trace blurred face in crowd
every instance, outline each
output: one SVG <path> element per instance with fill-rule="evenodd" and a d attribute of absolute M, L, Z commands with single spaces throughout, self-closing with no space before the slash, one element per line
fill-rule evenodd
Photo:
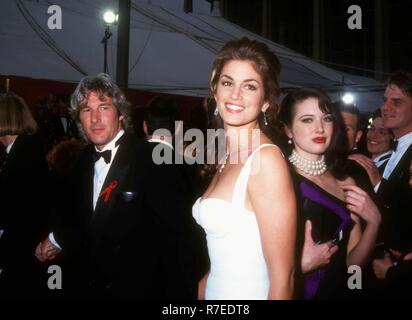
<path fill-rule="evenodd" d="M 362 131 L 358 130 L 359 120 L 357 116 L 351 113 L 345 112 L 341 112 L 345 126 L 348 143 L 349 150 L 353 150 L 356 146 L 356 145 L 361 138 L 362 136 Z"/>
<path fill-rule="evenodd" d="M 88 139 L 100 150 L 115 138 L 115 137 L 121 128 L 121 121 L 124 116 L 120 114 L 112 102 L 112 99 L 104 95 L 102 99 L 100 99 L 99 95 L 94 92 L 90 92 L 87 97 L 87 101 L 80 106 L 80 112 L 79 117 L 84 131 Z"/>
<path fill-rule="evenodd" d="M 309 98 L 294 105 L 294 116 L 292 121 L 291 128 L 285 128 L 285 131 L 288 137 L 293 139 L 296 151 L 305 158 L 309 160 L 318 160 L 328 147 L 330 145 L 333 131 L 333 116 L 322 112 L 319 107 L 319 101 L 315 98 Z"/>
<path fill-rule="evenodd" d="M 374 158 L 375 157 L 388 151 L 391 149 L 391 142 L 393 139 L 391 132 L 383 126 L 383 120 L 381 117 L 377 117 L 370 126 L 367 133 L 367 148 Z"/>
<path fill-rule="evenodd" d="M 221 75 L 217 84 L 214 96 L 219 113 L 225 124 L 225 127 L 238 127 L 253 128 L 257 127 L 259 112 L 265 112 L 270 104 L 264 101 L 264 88 L 261 75 L 255 69 L 254 64 L 248 60 L 229 60 L 222 69 Z"/>
<path fill-rule="evenodd" d="M 389 84 L 386 89 L 384 96 L 384 103 L 381 108 L 381 112 L 383 117 L 383 123 L 386 128 L 393 130 L 394 135 L 398 138 L 412 131 L 412 98 L 407 95 L 397 86 L 393 84 Z"/>

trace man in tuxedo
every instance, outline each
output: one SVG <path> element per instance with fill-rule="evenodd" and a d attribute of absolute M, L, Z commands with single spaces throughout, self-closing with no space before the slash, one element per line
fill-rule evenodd
<path fill-rule="evenodd" d="M 384 127 L 392 130 L 395 137 L 395 146 L 394 151 L 388 161 L 382 176 L 382 179 L 375 188 L 378 198 L 384 209 L 382 213 L 382 238 L 388 247 L 404 252 L 412 249 L 412 200 L 410 193 L 408 182 L 409 178 L 409 165 L 412 159 L 412 72 L 408 71 L 398 71 L 390 76 L 385 92 L 384 99 L 384 103 L 381 109 Z"/>
<path fill-rule="evenodd" d="M 198 195 L 196 185 L 199 181 L 198 176 L 197 163 L 189 164 L 184 161 L 180 164 L 176 164 L 175 157 L 175 149 L 173 145 L 173 140 L 177 146 L 183 141 L 176 142 L 176 123 L 180 118 L 179 110 L 176 104 L 169 99 L 157 96 L 148 103 L 144 117 L 143 124 L 143 130 L 146 136 L 146 140 L 153 146 L 154 154 L 158 155 L 160 160 L 165 161 L 176 167 L 180 172 L 189 191 L 186 204 L 189 212 Z M 209 259 L 207 251 L 206 236 L 203 229 L 191 218 L 189 222 L 192 233 L 192 247 L 197 252 L 197 256 L 194 276 L 198 282 L 209 269 Z M 177 130 L 183 130 L 183 120 L 180 124 Z"/>
<path fill-rule="evenodd" d="M 63 140 L 73 138 L 79 138 L 77 125 L 70 116 L 68 108 L 69 101 L 69 97 L 66 95 L 57 95 L 55 99 L 55 103 L 51 107 L 49 119 L 49 126 L 48 130 L 54 141 L 53 140 L 54 145 Z"/>
<path fill-rule="evenodd" d="M 84 298 L 185 299 L 195 298 L 197 291 L 197 284 L 193 274 L 193 249 L 188 245 L 191 243 L 190 216 L 185 205 L 186 201 L 186 186 L 178 171 L 174 166 L 156 165 L 152 158 L 153 146 L 145 142 L 140 142 L 127 132 L 128 114 L 128 104 L 124 95 L 106 74 L 82 78 L 71 99 L 71 106 L 74 117 L 79 121 L 85 135 L 92 144 L 80 155 L 74 171 L 64 207 L 68 208 L 60 221 L 56 222 L 48 238 L 37 247 L 36 254 L 41 261 L 53 259 L 60 251 L 71 256 L 70 270 L 76 270 L 76 277 L 81 276 L 73 294 L 88 293 Z"/>

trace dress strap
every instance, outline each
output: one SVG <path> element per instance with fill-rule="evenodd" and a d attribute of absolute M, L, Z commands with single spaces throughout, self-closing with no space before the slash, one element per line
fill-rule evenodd
<path fill-rule="evenodd" d="M 252 162 L 254 155 L 264 147 L 275 147 L 279 149 L 278 145 L 270 144 L 262 144 L 251 153 L 244 164 L 236 181 L 233 193 L 232 203 L 239 208 L 243 208 L 244 210 L 248 179 L 250 174 Z"/>

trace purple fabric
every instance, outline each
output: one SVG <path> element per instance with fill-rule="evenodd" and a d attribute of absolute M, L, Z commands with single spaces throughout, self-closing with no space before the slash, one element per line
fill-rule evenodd
<path fill-rule="evenodd" d="M 321 281 L 325 276 L 325 270 L 323 269 L 319 269 L 305 276 L 304 297 L 305 300 L 308 300 L 313 299 L 317 292 Z"/>
<path fill-rule="evenodd" d="M 342 221 L 341 225 L 338 228 L 335 233 L 336 234 L 348 227 L 351 222 L 350 216 L 343 207 L 333 201 L 324 194 L 312 186 L 304 182 L 300 183 L 300 188 L 303 198 L 307 198 L 329 209 L 334 213 L 340 217 Z"/>
<path fill-rule="evenodd" d="M 341 218 L 342 222 L 336 231 L 335 235 L 341 231 L 348 227 L 351 222 L 350 216 L 345 210 L 342 206 L 333 201 L 326 195 L 318 190 L 314 187 L 307 183 L 301 181 L 300 186 L 301 193 L 303 198 L 306 198 L 327 208 L 337 215 Z M 304 295 L 304 299 L 313 299 L 318 291 L 320 283 L 325 277 L 325 269 L 319 269 L 305 276 Z"/>

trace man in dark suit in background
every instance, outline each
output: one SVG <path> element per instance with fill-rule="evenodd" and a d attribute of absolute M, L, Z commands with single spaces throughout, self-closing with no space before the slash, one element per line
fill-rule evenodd
<path fill-rule="evenodd" d="M 346 133 L 348 144 L 348 158 L 344 170 L 347 175 L 353 178 L 358 186 L 363 190 L 368 193 L 371 198 L 374 199 L 375 194 L 367 172 L 362 166 L 351 157 L 359 152 L 357 145 L 363 134 L 361 127 L 361 115 L 358 108 L 353 104 L 347 104 L 340 100 L 334 103 L 339 109 L 340 109 L 345 126 Z"/>
<path fill-rule="evenodd" d="M 185 185 L 178 171 L 172 166 L 154 164 L 152 157 L 152 145 L 137 141 L 135 137 L 127 133 L 128 104 L 123 94 L 107 75 L 101 74 L 96 76 L 83 78 L 72 96 L 71 105 L 74 114 L 91 144 L 81 155 L 74 170 L 70 189 L 72 193 L 67 195 L 67 209 L 60 224 L 56 223 L 48 238 L 37 247 L 36 254 L 41 261 L 54 258 L 62 247 L 62 253 L 67 252 L 77 264 L 73 269 L 79 272 L 76 276 L 82 276 L 75 290 L 77 296 L 85 288 L 86 298 L 175 299 L 186 299 L 195 298 L 197 291 L 197 284 L 193 276 L 193 252 L 188 245 L 191 241 L 185 194 Z"/>
<path fill-rule="evenodd" d="M 179 121 L 180 115 L 177 105 L 170 99 L 157 96 L 149 102 L 144 115 L 143 126 L 143 130 L 146 135 L 146 140 L 153 146 L 154 154 L 159 154 L 159 160 L 163 159 L 171 164 L 168 166 L 173 166 L 179 171 L 181 176 L 188 191 L 185 204 L 187 212 L 191 212 L 192 206 L 198 196 L 198 190 L 196 185 L 199 181 L 197 168 L 198 164 L 188 164 L 185 157 L 183 163 L 176 163 L 175 154 L 175 147 L 178 147 L 180 142 L 183 146 L 183 141 L 177 141 L 175 129 L 183 130 L 183 120 L 177 125 L 176 121 Z M 207 271 L 209 267 L 209 260 L 207 251 L 206 236 L 203 229 L 196 223 L 191 214 L 188 223 L 190 227 L 191 237 L 191 248 L 186 248 L 196 251 L 196 264 L 193 275 L 197 283 Z M 183 132 L 179 137 L 183 139 Z M 166 158 L 170 155 L 170 159 Z M 175 146 L 172 145 L 175 141 Z"/>
<path fill-rule="evenodd" d="M 388 247 L 402 252 L 406 252 L 412 250 L 412 200 L 410 196 L 410 188 L 408 184 L 409 176 L 409 165 L 412 159 L 412 72 L 408 71 L 400 71 L 395 73 L 389 78 L 385 93 L 383 106 L 381 108 L 383 119 L 383 125 L 387 128 L 392 130 L 395 137 L 395 146 L 394 151 L 388 161 L 382 176 L 382 181 L 374 188 L 377 192 L 377 197 L 381 203 L 384 209 L 382 213 L 382 238 Z"/>

